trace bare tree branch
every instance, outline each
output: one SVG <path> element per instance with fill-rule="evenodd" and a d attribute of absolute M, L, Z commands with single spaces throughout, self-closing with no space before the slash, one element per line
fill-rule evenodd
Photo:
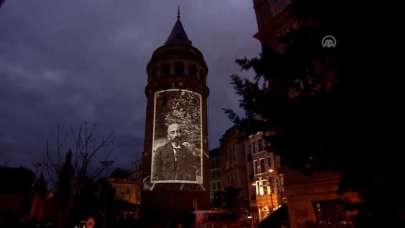
<path fill-rule="evenodd" d="M 109 157 L 113 150 L 111 147 L 114 143 L 112 132 L 106 135 L 98 134 L 96 124 L 89 124 L 88 122 L 84 122 L 75 129 L 74 127 L 66 128 L 62 125 L 58 124 L 56 130 L 56 150 L 53 154 L 49 146 L 48 139 L 46 143 L 46 158 L 44 164 L 48 178 L 54 184 L 55 184 L 57 176 L 62 165 L 63 161 L 65 148 L 70 148 L 72 151 L 72 164 L 76 174 L 76 189 L 80 187 L 82 179 L 90 179 L 93 181 L 100 176 L 105 167 L 96 168 L 94 175 L 89 175 L 88 171 L 90 164 L 97 154 L 102 154 L 104 158 Z M 56 159 L 52 155 L 52 154 L 56 155 Z"/>
<path fill-rule="evenodd" d="M 89 157 L 90 159 L 97 153 L 102 149 L 110 145 L 112 145 L 113 133 L 110 133 L 110 134 L 104 137 L 103 138 L 96 148 L 90 153 Z"/>

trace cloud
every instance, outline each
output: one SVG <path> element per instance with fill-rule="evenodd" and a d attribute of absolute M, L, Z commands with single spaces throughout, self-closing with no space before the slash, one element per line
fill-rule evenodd
<path fill-rule="evenodd" d="M 144 93 L 146 82 L 146 65 L 155 49 L 163 44 L 175 22 L 178 1 L 139 0 L 135 1 L 126 0 L 116 1 L 109 0 L 87 1 L 42 0 L 41 2 L 33 1 L 6 1 L 0 10 L 0 115 L 0 124 L 3 133 L 0 138 L 0 160 L 16 165 L 28 165 L 42 157 L 46 139 L 54 137 L 53 132 L 58 124 L 72 125 L 76 126 L 85 121 L 94 122 L 103 128 L 115 131 L 119 137 L 119 147 L 114 151 L 116 164 L 130 165 L 128 161 L 138 159 L 143 148 L 143 141 L 146 99 Z M 193 44 L 203 52 L 209 68 L 208 85 L 210 89 L 209 104 L 209 140 L 211 147 L 218 145 L 219 138 L 231 124 L 223 113 L 222 107 L 238 108 L 237 99 L 229 83 L 229 75 L 239 71 L 234 58 L 255 55 L 259 52 L 259 43 L 251 37 L 257 31 L 252 3 L 244 0 L 194 0 L 181 2 L 183 24 Z"/>

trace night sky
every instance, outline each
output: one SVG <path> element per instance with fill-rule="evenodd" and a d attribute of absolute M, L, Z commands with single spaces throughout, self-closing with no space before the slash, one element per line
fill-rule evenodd
<path fill-rule="evenodd" d="M 258 31 L 252 1 L 248 0 L 73 0 L 6 0 L 0 11 L 0 165 L 32 167 L 33 163 L 44 159 L 46 141 L 49 140 L 51 147 L 55 142 L 55 133 L 57 124 L 76 127 L 84 121 L 97 124 L 99 133 L 114 131 L 115 135 L 115 149 L 108 159 L 115 160 L 115 166 L 127 167 L 142 154 L 143 147 L 144 127 L 146 103 L 144 92 L 146 81 L 146 65 L 155 49 L 163 45 L 176 21 L 177 5 L 181 3 L 181 19 L 187 34 L 194 44 L 204 55 L 209 69 L 208 84 L 210 91 L 208 106 L 210 148 L 217 146 L 219 139 L 231 123 L 223 112 L 222 108 L 238 109 L 238 98 L 230 84 L 229 75 L 241 71 L 234 62 L 235 58 L 250 57 L 256 56 L 260 49 L 259 42 L 252 36 Z"/>

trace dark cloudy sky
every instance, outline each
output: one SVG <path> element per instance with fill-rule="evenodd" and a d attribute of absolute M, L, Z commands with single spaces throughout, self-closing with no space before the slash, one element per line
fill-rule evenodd
<path fill-rule="evenodd" d="M 181 2 L 183 25 L 194 46 L 200 49 L 204 55 L 209 68 L 208 85 L 210 89 L 209 103 L 209 142 L 211 148 L 217 146 L 219 139 L 231 123 L 223 113 L 222 107 L 238 109 L 238 99 L 229 83 L 229 74 L 240 72 L 234 61 L 235 57 L 253 57 L 260 51 L 259 42 L 252 37 L 257 30 L 252 0 L 38 0 L 6 0 L 0 11 L 0 161 L 2 165 L 31 167 L 33 163 L 43 159 L 47 138 L 51 144 L 55 142 L 56 125 L 76 126 L 85 121 L 98 124 L 99 133 L 114 131 L 116 136 L 116 148 L 109 158 L 116 161 L 116 166 L 129 167 L 130 163 L 140 157 L 143 147 L 143 142 L 146 101 L 144 93 L 146 82 L 146 65 L 154 49 L 162 45 L 167 38 L 175 22 L 177 6 Z"/>

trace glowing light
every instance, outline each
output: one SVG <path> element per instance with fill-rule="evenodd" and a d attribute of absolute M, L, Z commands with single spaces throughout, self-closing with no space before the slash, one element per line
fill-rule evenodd
<path fill-rule="evenodd" d="M 89 217 L 85 222 L 85 227 L 88 228 L 93 228 L 95 227 L 95 223 L 96 223 L 94 218 L 93 217 Z"/>
<path fill-rule="evenodd" d="M 251 217 L 250 215 L 246 218 L 251 219 L 252 219 L 252 215 Z"/>
<path fill-rule="evenodd" d="M 273 169 L 269 169 L 269 173 L 273 173 L 275 171 Z"/>

